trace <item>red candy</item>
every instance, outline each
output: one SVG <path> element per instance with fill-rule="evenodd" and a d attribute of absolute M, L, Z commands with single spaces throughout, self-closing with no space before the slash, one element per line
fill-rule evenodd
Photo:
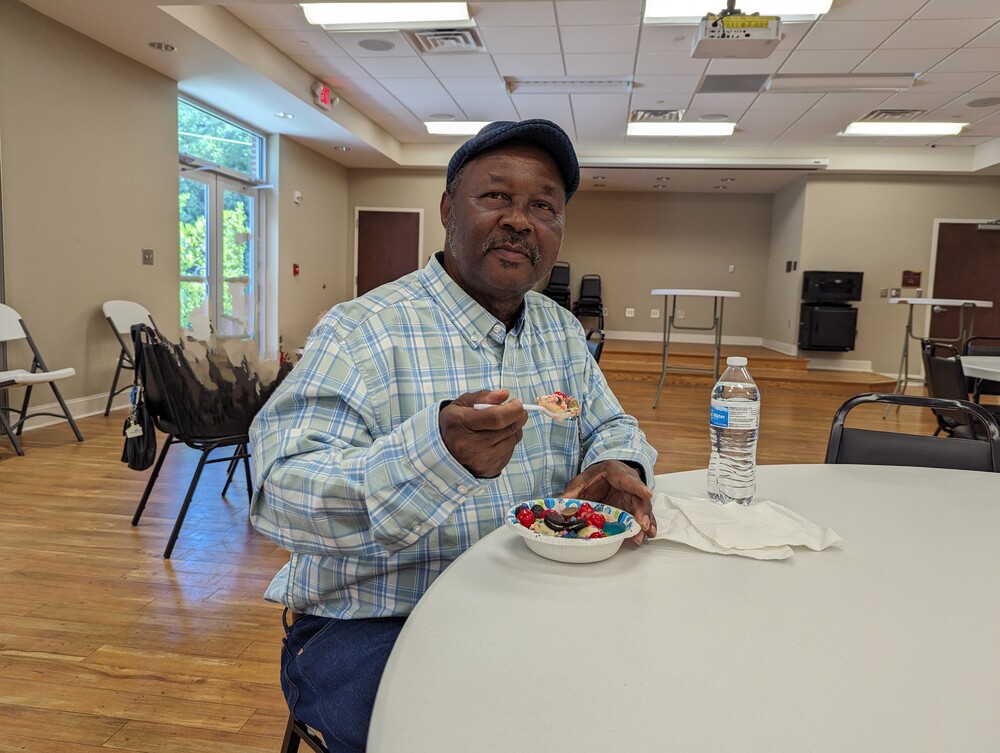
<path fill-rule="evenodd" d="M 586 517 L 586 519 L 591 526 L 600 530 L 605 526 L 605 519 L 603 514 L 591 511 Z"/>
<path fill-rule="evenodd" d="M 587 539 L 595 539 L 604 538 L 607 536 L 604 532 L 599 530 L 589 535 Z"/>
<path fill-rule="evenodd" d="M 529 528 L 535 523 L 535 517 L 533 512 L 527 508 L 523 508 L 517 511 L 517 519 L 520 524 L 528 528 Z"/>
<path fill-rule="evenodd" d="M 585 517 L 593 513 L 594 509 L 591 504 L 587 502 L 583 502 L 579 507 L 578 516 L 581 517 Z"/>

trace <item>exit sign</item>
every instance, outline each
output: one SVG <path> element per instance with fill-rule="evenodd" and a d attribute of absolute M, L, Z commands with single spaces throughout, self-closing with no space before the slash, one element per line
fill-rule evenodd
<path fill-rule="evenodd" d="M 316 104 L 322 109 L 329 110 L 334 103 L 335 97 L 329 87 L 319 81 L 313 84 L 312 90 Z"/>

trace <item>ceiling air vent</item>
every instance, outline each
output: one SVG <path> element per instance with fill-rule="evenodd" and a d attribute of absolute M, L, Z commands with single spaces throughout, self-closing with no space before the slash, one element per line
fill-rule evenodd
<path fill-rule="evenodd" d="M 926 110 L 910 109 L 877 109 L 870 112 L 859 120 L 864 122 L 879 121 L 899 122 L 912 120 L 926 113 Z"/>
<path fill-rule="evenodd" d="M 470 28 L 463 29 L 433 29 L 408 32 L 407 35 L 417 51 L 424 54 L 485 52 L 485 50 L 475 30 Z"/>
<path fill-rule="evenodd" d="M 651 110 L 640 109 L 631 111 L 629 122 L 681 122 L 685 110 L 681 109 L 669 110 Z"/>

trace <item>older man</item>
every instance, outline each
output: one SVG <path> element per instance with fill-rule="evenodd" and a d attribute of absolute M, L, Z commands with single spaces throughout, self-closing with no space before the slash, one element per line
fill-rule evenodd
<path fill-rule="evenodd" d="M 579 166 L 569 137 L 556 124 L 543 120 L 490 123 L 452 157 L 440 209 L 447 245 L 423 269 L 332 309 L 312 333 L 302 359 L 258 416 L 251 430 L 256 489 L 251 510 L 254 526 L 291 553 L 290 561 L 273 580 L 265 597 L 287 606 L 281 677 L 286 698 L 296 717 L 322 732 L 333 751 L 362 751 L 381 672 L 407 614 L 442 570 L 469 546 L 501 525 L 505 510 L 518 501 L 556 495 L 602 501 L 635 513 L 644 532 L 635 539 L 656 535 L 649 487 L 656 455 L 632 417 L 625 414 L 586 347 L 582 327 L 564 308 L 530 290 L 549 274 L 562 244 L 566 204 L 579 185 Z M 574 395 L 582 405 L 580 420 L 560 423 L 526 412 L 521 401 L 558 391 Z M 476 403 L 491 403 L 496 407 L 477 411 Z"/>

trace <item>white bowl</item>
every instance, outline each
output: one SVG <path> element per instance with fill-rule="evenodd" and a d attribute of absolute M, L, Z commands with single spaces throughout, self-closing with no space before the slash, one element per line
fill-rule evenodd
<path fill-rule="evenodd" d="M 529 549 L 541 556 L 552 560 L 569 563 L 586 563 L 602 561 L 614 555 L 625 540 L 639 533 L 641 529 L 638 523 L 631 514 L 602 503 L 589 502 L 596 512 L 600 512 L 627 526 L 623 532 L 602 538 L 591 539 L 566 538 L 537 533 L 522 525 L 517 521 L 516 512 L 521 505 L 526 504 L 530 507 L 538 503 L 545 508 L 561 512 L 565 508 L 573 506 L 579 507 L 584 501 L 565 498 L 543 498 L 518 503 L 510 508 L 505 517 L 505 525 L 523 538 Z"/>

